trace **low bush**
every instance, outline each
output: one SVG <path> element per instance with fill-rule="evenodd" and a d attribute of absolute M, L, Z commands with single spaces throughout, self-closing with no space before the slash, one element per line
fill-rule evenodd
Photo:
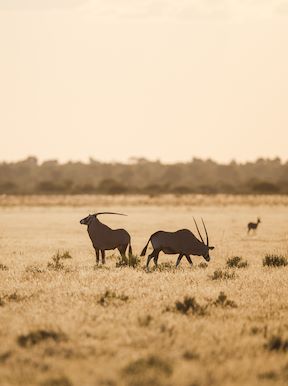
<path fill-rule="evenodd" d="M 48 262 L 47 267 L 49 269 L 57 270 L 61 270 L 65 268 L 63 262 L 62 264 L 62 260 L 69 259 L 73 258 L 72 257 L 69 252 L 67 250 L 62 253 L 61 254 L 58 250 L 56 254 L 52 256 L 52 261 L 50 262 Z"/>
<path fill-rule="evenodd" d="M 243 260 L 242 257 L 237 256 L 233 256 L 235 257 L 228 258 L 226 262 L 227 267 L 232 268 L 246 268 L 248 266 L 248 262 Z"/>
<path fill-rule="evenodd" d="M 117 263 L 116 261 L 116 266 L 117 268 L 128 267 L 136 268 L 137 267 L 140 265 L 141 261 L 140 257 L 135 255 L 130 255 L 127 257 L 123 256 L 119 257 Z"/>
<path fill-rule="evenodd" d="M 282 337 L 278 335 L 274 335 L 272 336 L 271 336 L 265 345 L 265 348 L 269 351 L 281 351 L 288 352 L 288 339 L 282 338 Z"/>
<path fill-rule="evenodd" d="M 194 297 L 190 297 L 186 296 L 183 301 L 177 301 L 175 304 L 176 310 L 183 314 L 186 314 L 191 313 L 194 315 L 202 316 L 206 315 L 207 311 L 207 306 L 202 306 L 198 304 Z"/>
<path fill-rule="evenodd" d="M 267 254 L 263 260 L 263 266 L 274 267 L 288 266 L 288 259 L 283 256 L 279 255 L 269 254 L 268 256 Z"/>
<path fill-rule="evenodd" d="M 210 276 L 212 280 L 226 280 L 235 279 L 236 277 L 235 272 L 221 271 L 223 270 L 219 269 L 215 271 L 214 272 L 212 276 Z"/>
<path fill-rule="evenodd" d="M 26 348 L 34 346 L 42 342 L 47 340 L 51 340 L 55 342 L 59 342 L 65 340 L 66 340 L 66 336 L 62 333 L 56 332 L 52 330 L 37 330 L 29 333 L 25 335 L 21 335 L 17 337 L 17 342 L 20 347 Z"/>
<path fill-rule="evenodd" d="M 111 302 L 115 301 L 126 302 L 129 300 L 129 297 L 123 294 L 119 295 L 118 296 L 115 292 L 108 290 L 106 290 L 104 294 L 100 295 L 100 297 L 98 301 L 99 304 L 103 306 L 108 306 Z"/>
<path fill-rule="evenodd" d="M 218 297 L 213 303 L 213 305 L 217 307 L 218 306 L 225 308 L 227 307 L 232 308 L 237 308 L 237 304 L 233 301 L 228 299 L 226 295 L 223 291 L 221 291 L 218 296 Z"/>

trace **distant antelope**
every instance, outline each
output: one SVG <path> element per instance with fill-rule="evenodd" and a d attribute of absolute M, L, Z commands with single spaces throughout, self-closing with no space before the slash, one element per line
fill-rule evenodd
<path fill-rule="evenodd" d="M 209 246 L 209 242 L 207 230 L 202 218 L 202 221 L 206 235 L 206 245 L 201 235 L 197 224 L 194 218 L 193 218 L 201 241 L 196 238 L 196 237 L 190 230 L 186 229 L 179 230 L 175 232 L 171 232 L 159 231 L 151 235 L 146 245 L 142 251 L 140 256 L 145 256 L 149 242 L 151 242 L 153 249 L 152 253 L 148 256 L 146 266 L 148 270 L 150 261 L 153 257 L 155 266 L 157 266 L 158 259 L 160 251 L 162 251 L 166 254 L 179 254 L 176 264 L 176 268 L 179 264 L 184 255 L 192 267 L 193 264 L 190 255 L 203 256 L 206 261 L 210 261 L 209 250 L 213 250 L 215 248 L 213 246 Z"/>
<path fill-rule="evenodd" d="M 86 217 L 81 220 L 79 224 L 87 225 L 87 230 L 92 243 L 95 250 L 96 256 L 96 264 L 99 264 L 99 251 L 101 251 L 102 259 L 102 264 L 105 264 L 105 250 L 111 250 L 118 249 L 122 257 L 126 257 L 125 254 L 129 244 L 129 254 L 132 255 L 131 239 L 129 233 L 123 229 L 119 229 L 113 230 L 106 225 L 100 222 L 97 217 L 98 215 L 107 214 L 121 215 L 126 216 L 123 214 L 111 212 L 101 212 L 103 213 L 90 214 Z"/>
<path fill-rule="evenodd" d="M 247 224 L 248 229 L 247 233 L 249 234 L 251 229 L 253 229 L 255 233 L 258 226 L 260 222 L 261 224 L 261 222 L 260 218 L 258 218 L 256 223 L 251 222 Z"/>

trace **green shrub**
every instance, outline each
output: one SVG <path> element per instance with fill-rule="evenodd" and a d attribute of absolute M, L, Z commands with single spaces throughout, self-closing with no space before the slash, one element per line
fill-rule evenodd
<path fill-rule="evenodd" d="M 221 291 L 218 296 L 218 297 L 213 303 L 214 306 L 219 306 L 224 308 L 228 307 L 233 308 L 237 308 L 237 304 L 233 301 L 228 299 L 226 295 L 223 291 Z"/>
<path fill-rule="evenodd" d="M 103 306 L 107 306 L 112 302 L 115 300 L 117 301 L 126 302 L 129 300 L 129 297 L 123 294 L 119 295 L 118 296 L 115 292 L 108 290 L 106 290 L 100 297 L 98 301 L 99 304 Z"/>
<path fill-rule="evenodd" d="M 274 267 L 276 267 L 287 266 L 288 264 L 287 258 L 283 257 L 285 256 L 277 255 L 269 254 L 268 256 L 267 254 L 263 260 L 263 266 Z"/>
<path fill-rule="evenodd" d="M 129 255 L 128 257 L 124 256 L 119 257 L 117 263 L 116 261 L 116 266 L 117 268 L 128 267 L 136 268 L 137 267 L 140 265 L 141 261 L 140 257 L 135 255 Z"/>
<path fill-rule="evenodd" d="M 186 296 L 182 302 L 180 301 L 175 302 L 176 310 L 184 314 L 192 313 L 193 315 L 204 316 L 207 312 L 207 306 L 202 306 L 198 304 L 194 297 L 190 297 Z"/>
<path fill-rule="evenodd" d="M 43 341 L 49 340 L 53 340 L 55 342 L 59 342 L 65 340 L 66 340 L 66 336 L 62 333 L 57 332 L 50 330 L 38 330 L 29 333 L 26 335 L 22 335 L 18 336 L 17 341 L 18 345 L 21 347 L 26 348 L 34 346 L 42 342 Z"/>
<path fill-rule="evenodd" d="M 212 280 L 224 280 L 235 279 L 236 277 L 235 272 L 221 271 L 223 270 L 219 269 L 215 271 L 211 277 Z"/>
<path fill-rule="evenodd" d="M 248 266 L 248 262 L 243 260 L 242 257 L 237 256 L 233 256 L 235 257 L 228 258 L 226 262 L 227 267 L 232 268 L 244 268 Z"/>
<path fill-rule="evenodd" d="M 268 351 L 281 351 L 288 352 L 288 339 L 285 339 L 278 335 L 274 335 L 272 336 L 271 336 L 265 346 Z"/>
<path fill-rule="evenodd" d="M 47 267 L 47 268 L 55 270 L 60 270 L 64 269 L 64 264 L 60 261 L 66 259 L 71 259 L 72 257 L 69 252 L 67 250 L 62 253 L 61 254 L 58 250 L 56 254 L 52 256 L 52 262 L 48 262 Z"/>

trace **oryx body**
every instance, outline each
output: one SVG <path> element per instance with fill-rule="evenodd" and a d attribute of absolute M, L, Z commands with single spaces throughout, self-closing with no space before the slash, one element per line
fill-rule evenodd
<path fill-rule="evenodd" d="M 210 247 L 208 237 L 207 230 L 203 221 L 203 225 L 206 233 L 207 243 L 205 244 L 199 230 L 198 226 L 195 222 L 201 241 L 188 229 L 182 229 L 175 232 L 159 231 L 151 235 L 148 241 L 141 254 L 143 257 L 146 253 L 149 242 L 151 242 L 153 249 L 152 253 L 148 256 L 146 265 L 148 269 L 152 257 L 156 266 L 158 261 L 159 254 L 161 251 L 167 254 L 179 254 L 176 264 L 177 267 L 184 255 L 188 261 L 191 265 L 193 264 L 190 255 L 195 255 L 204 257 L 206 261 L 210 261 L 209 250 L 215 249 L 214 247 Z"/>
<path fill-rule="evenodd" d="M 101 251 L 102 257 L 102 263 L 105 264 L 105 250 L 113 250 L 117 248 L 122 256 L 124 257 L 128 246 L 129 246 L 129 254 L 132 254 L 131 239 L 129 233 L 124 229 L 112 229 L 106 225 L 100 222 L 97 216 L 103 214 L 109 214 L 122 215 L 122 214 L 111 212 L 103 212 L 87 216 L 80 221 L 80 224 L 87 225 L 87 230 L 92 243 L 96 253 L 96 263 L 99 264 L 99 251 Z"/>

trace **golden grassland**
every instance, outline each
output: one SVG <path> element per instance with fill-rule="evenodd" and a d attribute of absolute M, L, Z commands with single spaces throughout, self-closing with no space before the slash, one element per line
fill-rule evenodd
<path fill-rule="evenodd" d="M 263 205 L 284 206 L 288 205 L 288 195 L 258 195 L 216 194 L 212 195 L 196 194 L 187 194 L 179 195 L 175 194 L 151 195 L 146 195 L 142 194 L 136 195 L 86 195 L 84 194 L 78 195 L 9 195 L 2 194 L 0 197 L 0 207 L 23 206 L 62 206 L 79 207 L 86 206 L 90 208 L 102 206 L 102 207 L 114 205 L 129 206 L 182 206 L 186 205 L 191 206 L 214 206 L 243 205 L 256 206 Z"/>
<path fill-rule="evenodd" d="M 263 267 L 262 260 L 270 252 L 288 257 L 288 210 L 285 197 L 276 202 L 265 202 L 262 198 L 237 198 L 235 203 L 212 197 L 210 202 L 175 198 L 150 198 L 143 203 L 122 197 L 69 197 L 58 198 L 39 197 L 33 202 L 32 198 L 11 198 L 1 202 L 0 213 L 0 385 L 83 386 L 129 386 L 280 385 L 286 385 L 288 380 L 288 267 Z M 134 254 L 138 255 L 151 234 L 158 229 L 173 230 L 186 227 L 194 230 L 193 217 L 205 219 L 211 242 L 215 246 L 210 264 L 205 268 L 203 258 L 193 257 L 193 269 L 183 259 L 180 268 L 174 269 L 176 257 L 161 254 L 159 258 L 160 268 L 147 272 L 143 267 L 147 258 L 141 258 L 141 264 L 136 268 L 116 268 L 117 254 L 108 254 L 106 267 L 95 267 L 94 252 L 84 226 L 79 225 L 79 220 L 90 212 L 106 210 L 125 212 L 129 217 L 103 216 L 101 220 L 112 227 L 125 227 L 131 234 Z M 240 256 L 249 263 L 246 268 L 226 268 L 227 258 Z M 256 234 L 247 236 L 246 223 L 261 216 L 262 221 Z M 62 259 L 58 267 L 53 266 L 52 256 L 68 250 L 72 258 Z M 216 270 L 221 270 L 225 278 L 213 280 Z M 182 304 L 186 296 L 188 308 Z"/>

